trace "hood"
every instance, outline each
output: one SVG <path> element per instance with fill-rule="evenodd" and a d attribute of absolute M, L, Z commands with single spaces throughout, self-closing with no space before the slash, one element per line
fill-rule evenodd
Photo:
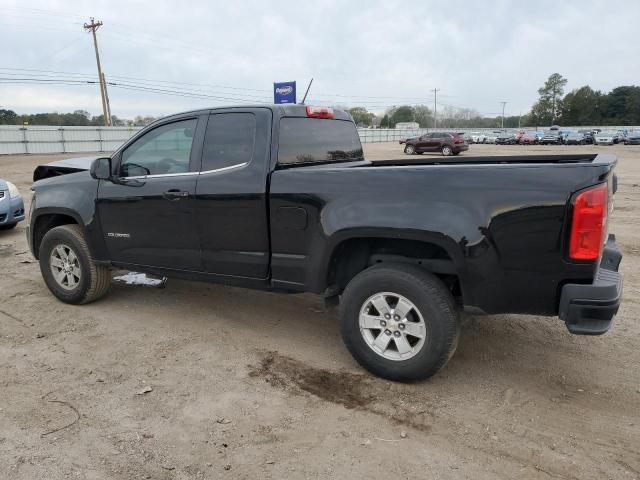
<path fill-rule="evenodd" d="M 0 191 L 3 191 L 8 190 L 8 185 L 7 185 L 5 180 L 1 179 L 0 180 Z"/>
<path fill-rule="evenodd" d="M 54 162 L 39 166 L 34 170 L 33 179 L 34 182 L 47 178 L 83 171 L 89 170 L 93 161 L 99 158 L 103 158 L 100 156 L 93 156 L 91 157 L 79 157 L 71 158 Z"/>

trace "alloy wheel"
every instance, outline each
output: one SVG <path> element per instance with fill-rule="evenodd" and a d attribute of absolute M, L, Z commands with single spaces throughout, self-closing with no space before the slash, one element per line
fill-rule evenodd
<path fill-rule="evenodd" d="M 361 334 L 367 345 L 377 354 L 388 360 L 401 361 L 411 358 L 420 352 L 427 338 L 427 326 L 421 313 L 418 309 L 410 300 L 403 296 L 392 292 L 380 292 L 371 296 L 363 303 L 359 316 L 359 325 Z"/>
<path fill-rule="evenodd" d="M 50 259 L 50 266 L 54 279 L 59 286 L 66 290 L 74 290 L 78 285 L 81 279 L 81 271 L 79 259 L 74 251 L 68 245 L 60 244 L 51 250 Z"/>

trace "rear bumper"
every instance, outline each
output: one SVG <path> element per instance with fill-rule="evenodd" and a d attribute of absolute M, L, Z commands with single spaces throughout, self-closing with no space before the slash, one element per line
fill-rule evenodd
<path fill-rule="evenodd" d="M 469 148 L 470 147 L 466 144 L 455 144 L 451 147 L 454 152 L 458 152 L 467 151 Z"/>
<path fill-rule="evenodd" d="M 592 284 L 567 284 L 563 286 L 560 299 L 559 310 L 559 317 L 564 320 L 569 331 L 574 334 L 591 335 L 601 335 L 608 331 L 612 324 L 621 302 L 623 285 L 622 276 L 618 271 L 619 266 L 622 256 L 615 243 L 615 235 L 609 235 L 604 251 L 602 259 L 594 280 Z"/>

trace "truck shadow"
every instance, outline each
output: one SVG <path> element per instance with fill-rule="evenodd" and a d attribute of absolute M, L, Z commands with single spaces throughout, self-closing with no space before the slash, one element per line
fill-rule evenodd
<path fill-rule="evenodd" d="M 179 322 L 195 331 L 217 327 L 228 329 L 227 337 L 229 341 L 257 351 L 270 352 L 271 358 L 291 358 L 310 367 L 330 368 L 335 376 L 342 372 L 348 375 L 363 375 L 383 385 L 391 383 L 370 375 L 360 368 L 347 352 L 340 337 L 337 309 L 325 310 L 320 298 L 309 294 L 287 295 L 230 287 L 170 280 L 164 290 L 115 285 L 109 298 L 118 303 L 136 300 L 143 296 L 156 312 L 152 317 L 154 321 Z M 456 353 L 445 368 L 431 379 L 417 384 L 427 388 L 474 384 L 483 385 L 490 384 L 503 389 L 514 387 L 521 383 L 537 388 L 562 387 L 571 379 L 583 386 L 597 381 L 592 372 L 585 372 L 583 365 L 590 362 L 602 347 L 604 339 L 571 336 L 558 318 L 507 315 L 480 317 L 463 316 L 461 339 Z M 257 364 L 252 367 L 254 372 L 273 372 L 273 367 L 284 363 L 272 360 L 269 370 Z M 189 309 L 189 315 L 185 316 L 183 310 L 186 305 Z"/>

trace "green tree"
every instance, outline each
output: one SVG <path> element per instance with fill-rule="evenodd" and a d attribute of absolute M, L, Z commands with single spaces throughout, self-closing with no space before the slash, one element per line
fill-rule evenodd
<path fill-rule="evenodd" d="M 539 99 L 532 109 L 532 114 L 535 110 L 535 117 L 544 123 L 551 124 L 555 123 L 559 119 L 559 114 L 562 110 L 562 97 L 564 93 L 564 88 L 568 81 L 558 73 L 553 73 L 547 80 L 544 86 L 538 89 Z"/>
<path fill-rule="evenodd" d="M 385 114 L 382 119 L 380 124 L 380 128 L 389 128 L 390 124 L 389 119 L 389 115 L 387 114 Z"/>
<path fill-rule="evenodd" d="M 112 115 L 111 118 L 111 122 L 112 126 L 125 126 L 127 125 L 127 121 L 118 117 L 114 115 Z"/>
<path fill-rule="evenodd" d="M 420 128 L 427 128 L 433 126 L 433 115 L 431 110 L 427 106 L 423 105 L 416 105 L 414 108 L 414 121 L 418 122 Z"/>
<path fill-rule="evenodd" d="M 12 110 L 4 109 L 0 109 L 0 124 L 7 125 L 14 125 L 19 123 L 19 119 L 17 113 Z"/>
<path fill-rule="evenodd" d="M 367 127 L 372 125 L 372 122 L 375 115 L 367 110 L 366 108 L 360 107 L 353 107 L 348 110 L 357 126 L 362 127 Z"/>
<path fill-rule="evenodd" d="M 402 122 L 411 122 L 415 121 L 415 110 L 413 107 L 406 105 L 397 108 L 392 114 L 389 119 L 390 127 L 394 128 L 397 123 Z"/>
<path fill-rule="evenodd" d="M 142 117 L 143 116 L 136 116 L 134 119 L 134 125 L 137 126 L 144 126 L 148 125 L 154 121 L 155 121 L 155 118 L 150 116 L 146 116 Z"/>
<path fill-rule="evenodd" d="M 640 86 L 620 86 L 613 89 L 607 96 L 605 108 L 607 123 L 611 125 L 635 125 L 640 124 Z"/>
<path fill-rule="evenodd" d="M 100 115 L 96 116 L 93 116 L 90 121 L 89 124 L 89 125 L 94 126 L 103 126 L 105 125 L 104 120 L 104 115 Z"/>
<path fill-rule="evenodd" d="M 565 96 L 562 102 L 562 114 L 563 124 L 579 126 L 582 125 L 597 125 L 602 123 L 603 108 L 605 103 L 601 92 L 595 91 L 588 86 L 584 86 L 580 88 L 572 91 Z"/>

